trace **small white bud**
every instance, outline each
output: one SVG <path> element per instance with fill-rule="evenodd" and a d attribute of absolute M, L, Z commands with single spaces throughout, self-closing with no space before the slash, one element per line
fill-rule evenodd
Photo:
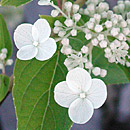
<path fill-rule="evenodd" d="M 73 13 L 77 13 L 79 10 L 80 6 L 77 4 L 73 4 Z"/>
<path fill-rule="evenodd" d="M 65 55 L 68 55 L 72 53 L 72 49 L 70 48 L 66 48 L 64 52 Z"/>
<path fill-rule="evenodd" d="M 66 33 L 66 31 L 59 31 L 58 35 L 59 37 L 63 37 Z"/>
<path fill-rule="evenodd" d="M 100 77 L 101 75 L 101 77 L 105 77 L 107 74 L 107 70 L 103 69 L 101 69 Z"/>
<path fill-rule="evenodd" d="M 102 18 L 107 18 L 107 12 L 105 11 L 102 13 L 101 14 Z"/>
<path fill-rule="evenodd" d="M 88 47 L 86 46 L 84 46 L 81 48 L 81 52 L 84 53 L 88 53 Z"/>
<path fill-rule="evenodd" d="M 123 28 L 123 32 L 125 35 L 129 35 L 130 33 L 130 29 L 128 28 Z"/>
<path fill-rule="evenodd" d="M 66 19 L 64 23 L 67 27 L 69 27 L 73 26 L 73 20 L 70 19 Z"/>
<path fill-rule="evenodd" d="M 2 53 L 7 54 L 7 52 L 8 52 L 6 48 L 3 48 L 1 51 Z"/>
<path fill-rule="evenodd" d="M 129 67 L 130 67 L 130 63 L 128 62 L 126 62 L 126 66 Z"/>
<path fill-rule="evenodd" d="M 73 36 L 77 36 L 77 30 L 75 29 L 74 28 L 71 32 L 72 37 Z"/>
<path fill-rule="evenodd" d="M 99 43 L 99 44 L 101 48 L 106 48 L 107 46 L 107 41 L 103 40 Z"/>
<path fill-rule="evenodd" d="M 6 60 L 4 59 L 8 56 L 6 54 L 2 53 L 0 55 L 0 60 Z"/>
<path fill-rule="evenodd" d="M 120 33 L 118 37 L 119 40 L 122 41 L 126 41 L 127 40 L 124 34 L 122 33 Z"/>
<path fill-rule="evenodd" d="M 111 33 L 111 35 L 115 37 L 116 36 L 119 34 L 120 30 L 120 28 L 112 28 Z"/>
<path fill-rule="evenodd" d="M 118 40 L 114 40 L 113 43 L 116 47 L 120 47 L 121 46 L 121 42 Z"/>
<path fill-rule="evenodd" d="M 68 13 L 69 12 L 70 12 L 72 7 L 72 3 L 68 1 L 69 2 L 65 2 L 64 7 Z"/>
<path fill-rule="evenodd" d="M 77 13 L 73 15 L 74 20 L 77 22 L 81 19 L 81 15 L 78 13 Z"/>
<path fill-rule="evenodd" d="M 93 46 L 97 46 L 99 42 L 97 39 L 98 38 L 93 38 L 95 39 L 91 40 L 91 42 Z"/>
<path fill-rule="evenodd" d="M 96 76 L 100 75 L 101 71 L 102 70 L 98 67 L 95 67 L 92 71 L 92 73 Z"/>
<path fill-rule="evenodd" d="M 94 19 L 95 17 L 96 21 L 100 22 L 101 17 L 102 16 L 98 14 L 94 14 Z"/>
<path fill-rule="evenodd" d="M 60 27 L 54 27 L 53 32 L 56 34 L 58 34 L 61 29 Z"/>
<path fill-rule="evenodd" d="M 56 27 L 61 27 L 62 25 L 62 23 L 58 20 L 56 20 L 54 24 Z"/>
<path fill-rule="evenodd" d="M 97 38 L 99 41 L 105 40 L 104 39 L 104 35 L 103 34 L 99 34 Z"/>
<path fill-rule="evenodd" d="M 87 26 L 89 29 L 93 29 L 94 27 L 94 23 L 89 21 L 88 23 L 87 21 Z"/>
<path fill-rule="evenodd" d="M 111 28 L 112 26 L 112 22 L 110 21 L 106 21 L 105 24 L 106 28 Z"/>
<path fill-rule="evenodd" d="M 122 21 L 120 24 L 121 27 L 124 28 L 127 26 L 127 22 L 126 21 Z"/>
<path fill-rule="evenodd" d="M 51 13 L 52 18 L 53 17 L 57 17 L 59 15 L 59 11 L 57 10 L 52 10 Z"/>
<path fill-rule="evenodd" d="M 6 63 L 6 65 L 12 66 L 11 65 L 13 64 L 13 60 L 12 59 L 8 59 Z"/>
<path fill-rule="evenodd" d="M 116 49 L 117 46 L 116 46 L 114 42 L 113 41 L 110 45 L 110 47 L 112 50 Z"/>
<path fill-rule="evenodd" d="M 68 46 L 69 44 L 69 39 L 67 38 L 63 38 L 61 42 L 64 46 Z"/>
<path fill-rule="evenodd" d="M 128 50 L 129 49 L 129 45 L 125 42 L 122 42 L 123 49 Z"/>
<path fill-rule="evenodd" d="M 107 48 L 103 51 L 105 51 L 105 53 L 111 53 L 111 49 L 109 48 Z"/>
<path fill-rule="evenodd" d="M 89 12 L 87 8 L 85 10 L 84 8 L 84 13 L 85 15 L 89 15 Z"/>
<path fill-rule="evenodd" d="M 92 3 L 88 5 L 87 4 L 87 8 L 89 12 L 93 14 L 95 11 L 95 5 Z"/>
<path fill-rule="evenodd" d="M 92 38 L 92 34 L 91 33 L 87 33 L 85 36 L 86 39 L 89 40 Z"/>
<path fill-rule="evenodd" d="M 111 63 L 112 63 L 116 61 L 115 57 L 113 56 L 112 56 L 107 60 Z"/>
<path fill-rule="evenodd" d="M 103 29 L 102 25 L 96 25 L 94 30 L 99 33 L 99 31 L 100 33 Z"/>
<path fill-rule="evenodd" d="M 85 68 L 87 69 L 91 69 L 93 66 L 91 62 L 87 62 L 86 64 L 85 62 Z"/>
<path fill-rule="evenodd" d="M 120 12 L 124 12 L 125 7 L 124 3 L 120 4 L 118 6 Z"/>

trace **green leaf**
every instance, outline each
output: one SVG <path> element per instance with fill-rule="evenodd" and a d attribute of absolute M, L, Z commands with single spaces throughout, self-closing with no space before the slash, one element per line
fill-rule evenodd
<path fill-rule="evenodd" d="M 7 27 L 2 15 L 0 13 L 0 50 L 4 48 L 6 48 L 8 51 L 7 56 L 7 60 L 12 54 L 12 43 L 9 32 L 8 31 Z"/>
<path fill-rule="evenodd" d="M 54 89 L 55 85 L 61 81 L 65 81 L 67 71 L 64 65 L 63 64 L 65 58 L 66 57 L 61 54 L 60 54 L 58 49 L 58 51 L 52 58 L 47 61 L 41 62 L 35 59 L 28 61 L 23 61 L 17 60 L 15 67 L 14 75 L 15 77 L 15 84 L 13 88 L 13 94 L 14 102 L 16 109 L 16 113 L 18 121 L 17 124 L 18 130 L 69 130 L 72 124 L 68 116 L 68 110 L 65 108 L 59 106 L 54 100 Z"/>
<path fill-rule="evenodd" d="M 125 66 L 119 65 L 121 64 L 109 63 L 108 61 L 104 56 L 104 50 L 97 47 L 96 46 L 93 50 L 93 62 L 94 66 L 96 66 L 97 68 L 97 66 L 103 69 L 105 69 L 109 72 L 107 72 L 107 76 L 104 78 L 98 77 L 96 77 L 101 79 L 104 80 L 107 85 L 116 84 L 121 84 L 130 83 L 130 68 L 129 68 Z M 93 77 L 95 77 L 94 74 Z"/>
<path fill-rule="evenodd" d="M 83 45 L 87 45 L 90 41 L 87 41 L 85 37 L 85 33 L 81 32 L 80 32 L 76 35 L 78 36 L 73 37 L 71 36 L 69 37 L 70 41 L 70 44 L 74 50 L 79 51 L 80 51 L 83 46 Z"/>
<path fill-rule="evenodd" d="M 0 102 L 4 99 L 8 92 L 9 86 L 9 77 L 8 77 L 4 75 L 0 75 Z"/>
<path fill-rule="evenodd" d="M 19 7 L 17 6 L 23 5 L 33 0 L 1 0 L 1 5 L 4 6 L 8 6 L 9 5 Z"/>

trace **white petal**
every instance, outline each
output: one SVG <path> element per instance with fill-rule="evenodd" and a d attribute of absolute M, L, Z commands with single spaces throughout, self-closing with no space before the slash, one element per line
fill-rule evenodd
<path fill-rule="evenodd" d="M 32 45 L 33 41 L 32 32 L 32 25 L 30 24 L 22 24 L 20 25 L 16 28 L 16 29 L 14 33 L 14 38 L 15 44 L 18 49 L 22 48 L 24 46 L 28 45 Z"/>
<path fill-rule="evenodd" d="M 79 98 L 77 99 L 70 105 L 69 110 L 69 116 L 71 120 L 75 123 L 80 124 L 84 124 L 88 121 L 89 121 L 92 116 L 94 112 L 94 109 L 92 104 L 89 100 L 85 99 L 81 99 Z"/>
<path fill-rule="evenodd" d="M 39 42 L 41 42 L 45 41 L 49 38 L 51 33 L 51 29 L 49 23 L 48 24 L 47 20 L 43 19 L 41 19 L 37 20 L 34 24 L 34 25 L 37 29 L 39 34 Z"/>
<path fill-rule="evenodd" d="M 21 60 L 29 60 L 33 58 L 37 55 L 38 51 L 38 49 L 32 45 L 28 45 L 23 47 L 17 52 L 17 58 Z"/>
<path fill-rule="evenodd" d="M 48 40 L 39 45 L 38 55 L 37 53 L 36 58 L 37 59 L 41 61 L 47 60 L 53 56 L 56 51 L 57 46 L 55 40 L 51 38 L 48 39 Z"/>
<path fill-rule="evenodd" d="M 32 26 L 32 34 L 34 41 L 39 42 L 39 34 L 37 28 L 34 26 Z"/>
<path fill-rule="evenodd" d="M 55 88 L 54 93 L 54 98 L 57 103 L 61 106 L 64 107 L 69 108 L 70 104 L 76 99 L 78 98 L 78 94 L 75 93 L 70 90 L 66 82 L 67 81 L 63 81 L 63 82 L 58 83 Z"/>
<path fill-rule="evenodd" d="M 69 71 L 66 78 L 67 83 L 70 88 L 71 89 L 75 92 L 79 92 L 86 91 L 84 92 L 88 91 L 91 85 L 91 81 L 92 83 L 91 78 L 91 77 L 89 73 L 85 70 L 81 68 L 76 68 L 74 69 Z"/>
<path fill-rule="evenodd" d="M 92 79 L 92 84 L 90 88 L 87 93 L 87 99 L 91 101 L 95 109 L 96 109 L 102 106 L 106 100 L 107 96 L 107 89 L 105 84 L 102 80 L 98 79 Z"/>

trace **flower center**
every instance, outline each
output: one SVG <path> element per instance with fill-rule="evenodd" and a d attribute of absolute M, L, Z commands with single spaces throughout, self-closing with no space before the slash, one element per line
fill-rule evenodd
<path fill-rule="evenodd" d="M 80 98 L 82 98 L 82 99 L 86 98 L 86 94 L 84 93 L 80 93 Z"/>
<path fill-rule="evenodd" d="M 36 48 L 39 44 L 39 43 L 35 41 L 33 44 Z"/>

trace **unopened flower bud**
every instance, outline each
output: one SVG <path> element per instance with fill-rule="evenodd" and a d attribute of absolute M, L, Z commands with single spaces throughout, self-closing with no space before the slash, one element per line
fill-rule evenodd
<path fill-rule="evenodd" d="M 80 6 L 77 4 L 73 4 L 73 13 L 77 13 L 79 10 Z"/>
<path fill-rule="evenodd" d="M 57 17 L 59 15 L 59 11 L 57 10 L 52 10 L 51 13 L 52 18 L 53 17 Z"/>
<path fill-rule="evenodd" d="M 96 76 L 100 75 L 101 71 L 102 70 L 98 67 L 95 67 L 92 71 L 92 73 Z"/>
<path fill-rule="evenodd" d="M 61 42 L 64 46 L 68 46 L 69 44 L 69 39 L 67 38 L 63 38 Z"/>
<path fill-rule="evenodd" d="M 73 36 L 77 36 L 77 30 L 75 29 L 74 28 L 71 32 L 72 37 Z"/>
<path fill-rule="evenodd" d="M 70 19 L 66 19 L 65 22 L 64 22 L 67 27 L 69 27 L 73 26 L 73 21 Z"/>
<path fill-rule="evenodd" d="M 100 77 L 101 75 L 101 77 L 105 77 L 107 74 L 107 70 L 103 69 L 101 69 Z"/>
<path fill-rule="evenodd" d="M 57 28 L 58 27 L 62 26 L 62 23 L 58 20 L 56 20 L 54 24 Z"/>
<path fill-rule="evenodd" d="M 76 14 L 74 14 L 73 17 L 76 22 L 77 22 L 81 19 L 81 15 L 78 13 Z"/>
<path fill-rule="evenodd" d="M 86 46 L 84 46 L 81 48 L 81 52 L 84 53 L 88 53 L 88 47 Z"/>

